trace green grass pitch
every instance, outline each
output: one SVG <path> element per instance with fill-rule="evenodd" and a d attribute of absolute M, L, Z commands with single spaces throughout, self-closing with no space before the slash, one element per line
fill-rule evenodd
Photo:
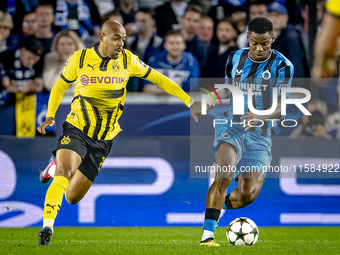
<path fill-rule="evenodd" d="M 225 227 L 218 228 L 215 234 L 216 241 L 220 243 L 221 247 L 201 247 L 198 245 L 202 232 L 202 228 L 187 227 L 175 228 L 75 228 L 62 228 L 56 227 L 54 235 L 49 246 L 38 246 L 38 228 L 12 229 L 0 229 L 0 254 L 47 254 L 51 255 L 58 254 L 156 254 L 206 254 L 236 254 L 240 255 L 245 254 L 249 254 L 253 255 L 258 254 L 264 255 L 268 254 L 272 255 L 281 254 L 340 254 L 340 228 L 334 227 L 264 227 L 259 228 L 260 233 L 258 242 L 253 246 L 233 246 L 229 244 L 225 236 Z"/>

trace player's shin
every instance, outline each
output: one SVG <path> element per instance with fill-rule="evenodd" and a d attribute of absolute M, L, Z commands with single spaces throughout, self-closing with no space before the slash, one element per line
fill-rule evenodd
<path fill-rule="evenodd" d="M 203 241 L 211 238 L 214 239 L 214 235 L 213 233 L 216 229 L 220 215 L 220 210 L 213 208 L 207 208 L 205 213 L 204 228 L 203 226 L 204 231 L 202 236 L 202 240 L 200 241 Z"/>
<path fill-rule="evenodd" d="M 61 206 L 64 194 L 65 193 L 67 189 L 69 184 L 69 180 L 65 177 L 61 176 L 55 176 L 52 182 L 47 191 L 45 199 L 44 210 L 44 214 L 43 227 L 48 227 L 53 228 L 54 222 L 57 215 Z"/>

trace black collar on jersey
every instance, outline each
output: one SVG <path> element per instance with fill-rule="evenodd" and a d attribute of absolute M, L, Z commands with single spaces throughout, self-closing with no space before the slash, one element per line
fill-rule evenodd
<path fill-rule="evenodd" d="M 111 58 L 109 57 L 103 57 L 100 53 L 98 49 L 98 46 L 95 46 L 94 49 L 98 56 L 102 59 L 103 59 L 103 62 L 107 62 L 108 63 Z M 125 69 L 127 69 L 127 57 L 124 49 L 122 49 L 123 59 L 124 70 Z"/>
<path fill-rule="evenodd" d="M 95 46 L 94 49 L 98 56 L 102 59 L 107 60 L 107 59 L 109 60 L 112 58 L 108 57 L 103 57 L 100 53 L 98 49 L 98 46 Z"/>
<path fill-rule="evenodd" d="M 270 53 L 270 54 L 267 59 L 266 59 L 262 61 L 258 61 L 251 59 L 250 55 L 249 54 L 250 49 L 248 52 L 248 59 L 253 62 L 256 63 L 263 63 L 269 60 L 272 55 L 273 52 L 271 48 Z"/>

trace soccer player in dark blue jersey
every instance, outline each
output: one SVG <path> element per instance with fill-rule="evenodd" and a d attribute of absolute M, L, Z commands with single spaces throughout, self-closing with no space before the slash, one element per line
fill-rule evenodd
<path fill-rule="evenodd" d="M 229 171 L 216 171 L 215 179 L 207 194 L 206 203 L 206 210 L 204 224 L 204 231 L 200 245 L 207 246 L 220 246 L 214 240 L 214 232 L 218 222 L 222 208 L 227 210 L 245 207 L 254 202 L 260 191 L 268 168 L 271 162 L 271 137 L 280 132 L 282 119 L 280 93 L 282 87 L 290 87 L 294 69 L 292 64 L 280 53 L 270 48 L 274 41 L 272 24 L 267 18 L 254 18 L 249 24 L 247 38 L 250 47 L 230 53 L 226 66 L 226 83 L 236 86 L 243 92 L 245 115 L 239 115 L 233 114 L 233 97 L 231 91 L 224 88 L 216 90 L 222 98 L 231 98 L 231 105 L 225 117 L 227 124 L 215 124 L 215 138 L 213 150 L 213 157 L 217 166 L 226 167 Z M 277 108 L 272 114 L 264 116 L 255 114 L 250 112 L 248 101 L 248 96 L 252 96 L 252 104 L 256 110 L 266 110 L 272 107 L 273 97 L 277 97 Z M 226 195 L 226 190 L 233 178 L 238 182 L 238 187 Z M 196 122 L 199 115 L 199 106 L 196 113 Z M 273 94 L 274 87 L 278 93 Z M 251 87 L 252 93 L 248 92 Z"/>

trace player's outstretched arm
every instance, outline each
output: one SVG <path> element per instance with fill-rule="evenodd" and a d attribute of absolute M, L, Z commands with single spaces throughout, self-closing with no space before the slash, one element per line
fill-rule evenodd
<path fill-rule="evenodd" d="M 190 107 L 191 113 L 195 121 L 198 122 L 198 119 L 201 114 L 202 110 L 202 103 L 199 101 L 195 101 Z M 213 105 L 211 105 L 207 104 L 207 112 L 215 106 Z"/>
<path fill-rule="evenodd" d="M 152 68 L 150 73 L 146 79 L 147 80 L 161 88 L 169 94 L 174 96 L 181 100 L 181 101 L 189 107 L 190 107 L 193 100 L 187 93 L 183 91 L 184 90 L 173 81 L 159 72 L 153 69 Z"/>
<path fill-rule="evenodd" d="M 55 125 L 55 122 L 53 117 L 47 117 L 43 124 L 40 126 L 38 128 L 39 133 L 44 134 L 46 134 L 46 130 L 45 132 L 46 127 L 51 127 Z"/>

